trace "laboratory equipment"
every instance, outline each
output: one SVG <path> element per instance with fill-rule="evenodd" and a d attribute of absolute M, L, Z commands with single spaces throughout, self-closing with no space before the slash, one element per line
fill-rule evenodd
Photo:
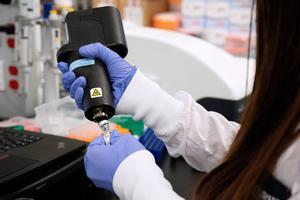
<path fill-rule="evenodd" d="M 98 123 L 105 137 L 105 141 L 109 144 L 109 135 L 110 133 L 108 120 L 114 115 L 115 111 L 113 103 L 113 99 L 110 82 L 106 66 L 102 61 L 95 59 L 83 58 L 79 53 L 79 48 L 90 43 L 99 42 L 105 45 L 116 52 L 122 57 L 127 56 L 127 47 L 121 19 L 119 11 L 113 7 L 108 6 L 90 10 L 78 11 L 70 13 L 66 16 L 66 22 L 68 33 L 69 42 L 58 50 L 57 57 L 58 62 L 64 61 L 69 64 L 69 70 L 74 72 L 77 77 L 83 76 L 87 79 L 87 83 L 84 89 L 84 94 L 83 109 L 85 113 L 85 117 L 91 121 Z"/>
<path fill-rule="evenodd" d="M 75 8 L 83 7 L 90 1 L 74 1 L 70 0 L 58 1 L 24 0 L 2 0 L 0 3 L 0 11 L 1 15 L 0 20 L 0 117 L 5 119 L 19 115 L 29 117 L 34 116 L 34 108 L 39 105 L 57 100 L 66 95 L 60 84 L 60 74 L 57 68 L 56 53 L 63 43 L 67 40 L 64 28 L 64 16 Z"/>
<path fill-rule="evenodd" d="M 56 53 L 61 44 L 63 38 L 61 33 L 63 22 L 57 11 L 52 9 L 48 18 L 43 18 L 40 0 L 19 0 L 15 1 L 0 1 L 0 11 L 1 15 L 0 22 L 0 110 L 0 118 L 9 118 L 17 115 L 26 116 L 34 116 L 34 107 L 44 103 L 59 99 L 60 97 L 59 73 L 56 67 Z"/>

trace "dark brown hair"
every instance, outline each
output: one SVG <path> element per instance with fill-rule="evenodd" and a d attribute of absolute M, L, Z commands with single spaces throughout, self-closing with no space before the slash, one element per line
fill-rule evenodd
<path fill-rule="evenodd" d="M 272 173 L 279 158 L 292 142 L 299 138 L 300 132 L 297 128 L 300 122 L 300 16 L 299 7 L 300 9 L 300 0 L 256 0 L 257 27 L 257 41 L 256 74 L 253 92 L 247 104 L 241 123 L 241 127 L 223 163 L 203 177 L 199 185 L 193 199 L 203 199 L 207 200 L 224 199 L 233 199 L 237 200 L 250 199 L 256 194 L 258 186 L 264 182 L 267 173 Z"/>

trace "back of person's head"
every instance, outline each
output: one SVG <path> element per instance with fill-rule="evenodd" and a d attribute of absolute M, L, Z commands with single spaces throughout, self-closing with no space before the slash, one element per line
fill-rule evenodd
<path fill-rule="evenodd" d="M 199 185 L 194 196 L 195 199 L 234 199 L 238 200 L 251 199 L 260 192 L 260 186 L 266 182 L 267 174 L 271 174 L 279 158 L 286 149 L 295 141 L 299 138 L 300 133 L 299 129 L 300 119 L 300 15 L 299 9 L 300 7 L 300 0 L 256 0 L 257 32 L 256 74 L 253 92 L 248 101 L 241 123 L 241 127 L 223 163 L 208 174 L 204 176 Z"/>

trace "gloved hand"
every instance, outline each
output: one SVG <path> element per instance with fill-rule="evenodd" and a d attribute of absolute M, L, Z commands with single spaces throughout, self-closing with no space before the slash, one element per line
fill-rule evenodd
<path fill-rule="evenodd" d="M 83 57 L 99 59 L 106 64 L 110 78 L 112 86 L 112 91 L 114 99 L 114 104 L 116 107 L 120 100 L 126 88 L 132 79 L 136 71 L 136 67 L 134 67 L 129 64 L 122 58 L 116 53 L 103 45 L 99 43 L 94 43 L 81 47 L 79 50 L 79 52 Z M 62 79 L 63 84 L 65 89 L 69 92 L 71 97 L 75 99 L 76 103 L 80 109 L 83 109 L 83 93 L 84 95 L 83 89 L 86 85 L 86 81 L 84 77 L 79 77 L 76 79 L 75 73 L 68 71 L 68 65 L 63 62 L 58 63 L 58 67 L 63 74 Z"/>
<path fill-rule="evenodd" d="M 102 188 L 109 190 L 113 192 L 112 184 L 114 175 L 118 167 L 124 159 L 125 159 L 130 155 L 138 151 L 146 148 L 135 138 L 131 135 L 127 134 L 122 136 L 116 131 L 111 132 L 110 145 L 105 145 L 105 142 L 103 136 L 100 136 L 93 141 L 89 146 L 86 154 L 84 160 L 85 168 L 87 175 L 93 182 L 97 187 Z"/>

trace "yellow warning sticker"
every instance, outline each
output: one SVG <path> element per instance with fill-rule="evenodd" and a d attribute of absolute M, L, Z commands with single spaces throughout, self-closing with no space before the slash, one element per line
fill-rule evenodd
<path fill-rule="evenodd" d="M 102 97 L 102 89 L 100 88 L 93 88 L 90 90 L 90 94 L 91 98 L 95 98 Z"/>

